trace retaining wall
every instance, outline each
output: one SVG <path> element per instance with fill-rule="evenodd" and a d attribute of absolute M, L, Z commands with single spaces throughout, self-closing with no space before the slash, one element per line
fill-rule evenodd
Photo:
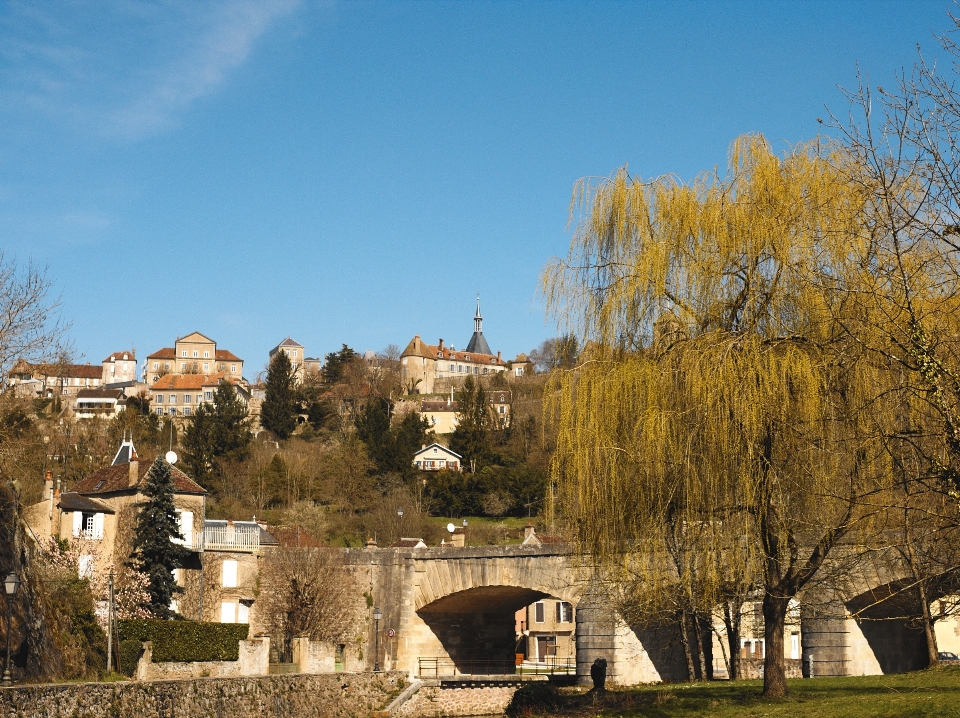
<path fill-rule="evenodd" d="M 0 689 L 0 718 L 146 718 L 250 718 L 363 718 L 386 706 L 409 680 L 404 673 L 385 673 L 269 676 L 238 678 L 208 678 L 167 681 L 59 684 L 44 684 Z"/>
<path fill-rule="evenodd" d="M 502 715 L 511 701 L 518 686 L 499 687 L 423 687 L 391 715 L 400 718 L 438 718 L 452 716 Z"/>
<path fill-rule="evenodd" d="M 270 639 L 266 637 L 259 637 L 251 640 L 243 640 L 239 642 L 239 655 L 237 661 L 171 662 L 153 663 L 152 658 L 152 642 L 143 642 L 144 649 L 136 669 L 136 680 L 169 680 L 208 677 L 229 678 L 263 676 L 269 674 L 269 659 Z M 328 672 L 333 672 L 332 664 Z M 308 671 L 315 673 L 320 671 Z"/>

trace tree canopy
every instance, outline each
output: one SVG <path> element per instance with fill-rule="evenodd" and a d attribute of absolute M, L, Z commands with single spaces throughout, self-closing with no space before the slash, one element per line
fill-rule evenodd
<path fill-rule="evenodd" d="M 201 404 L 196 410 L 188 423 L 183 437 L 184 457 L 192 477 L 206 488 L 213 488 L 213 480 L 217 477 L 221 462 L 243 459 L 250 442 L 246 407 L 237 395 L 237 391 L 229 381 L 221 380 L 214 393 L 212 403 Z"/>
<path fill-rule="evenodd" d="M 783 631 L 788 604 L 815 575 L 840 540 L 861 540 L 872 524 L 873 506 L 890 487 L 895 468 L 886 439 L 902 431 L 905 412 L 921 424 L 927 414 L 901 382 L 903 368 L 894 355 L 865 351 L 862 333 L 889 320 L 878 309 L 876 297 L 886 291 L 876 270 L 879 246 L 889 246 L 889 237 L 874 231 L 876 186 L 865 181 L 857 157 L 838 144 L 816 141 L 777 155 L 760 135 L 747 135 L 733 142 L 727 176 L 707 172 L 687 186 L 668 176 L 644 183 L 622 169 L 606 181 L 578 183 L 572 205 L 576 226 L 569 256 L 546 267 L 542 284 L 549 308 L 585 346 L 575 370 L 558 373 L 549 392 L 548 414 L 557 422 L 558 444 L 551 469 L 584 550 L 628 576 L 646 595 L 695 594 L 708 605 L 718 605 L 727 575 L 752 573 L 762 591 L 766 640 L 765 693 L 785 694 Z M 890 188 L 900 201 L 910 202 L 904 185 Z M 931 271 L 918 254 L 910 271 Z M 683 539 L 686 551 L 676 551 L 676 537 Z M 933 276 L 917 284 L 934 286 Z"/>

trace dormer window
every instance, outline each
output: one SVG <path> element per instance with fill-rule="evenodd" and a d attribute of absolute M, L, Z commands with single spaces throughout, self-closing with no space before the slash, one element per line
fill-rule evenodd
<path fill-rule="evenodd" d="M 470 357 L 469 355 L 465 355 L 465 361 L 470 361 Z"/>

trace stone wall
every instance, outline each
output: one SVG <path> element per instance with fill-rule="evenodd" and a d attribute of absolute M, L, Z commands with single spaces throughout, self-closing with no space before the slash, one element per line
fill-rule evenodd
<path fill-rule="evenodd" d="M 386 706 L 409 679 L 398 673 L 360 674 L 297 675 L 226 679 L 218 678 L 172 681 L 56 684 L 34 685 L 0 689 L 0 718 L 143 718 L 156 716 L 166 718 L 247 718 L 362 718 Z"/>
<path fill-rule="evenodd" d="M 763 659 L 742 659 L 740 664 L 741 670 L 741 678 L 747 680 L 762 679 L 764 676 L 764 663 Z M 784 659 L 785 665 L 786 677 L 789 679 L 802 678 L 802 661 L 799 659 Z"/>
<path fill-rule="evenodd" d="M 170 662 L 154 663 L 152 659 L 152 642 L 144 642 L 144 649 L 136 669 L 136 680 L 166 680 L 208 677 L 230 678 L 268 675 L 269 669 L 270 637 L 259 637 L 251 640 L 239 641 L 239 656 L 237 661 Z M 332 662 L 329 672 L 333 672 Z M 303 671 L 317 673 L 321 671 Z"/>
<path fill-rule="evenodd" d="M 518 686 L 497 687 L 432 687 L 424 686 L 404 704 L 391 715 L 399 718 L 439 718 L 447 716 L 463 716 L 502 715 L 511 701 Z"/>

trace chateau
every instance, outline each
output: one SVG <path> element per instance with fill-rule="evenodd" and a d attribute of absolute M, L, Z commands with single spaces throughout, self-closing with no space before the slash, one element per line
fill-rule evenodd
<path fill-rule="evenodd" d="M 401 355 L 401 377 L 405 388 L 411 393 L 427 394 L 445 390 L 452 386 L 459 385 L 467 375 L 487 375 L 506 371 L 508 365 L 502 360 L 500 352 L 493 356 L 482 330 L 482 318 L 478 297 L 474 325 L 474 332 L 465 350 L 459 351 L 452 346 L 445 346 L 443 338 L 439 339 L 438 345 L 425 344 L 418 334 L 411 340 Z"/>

